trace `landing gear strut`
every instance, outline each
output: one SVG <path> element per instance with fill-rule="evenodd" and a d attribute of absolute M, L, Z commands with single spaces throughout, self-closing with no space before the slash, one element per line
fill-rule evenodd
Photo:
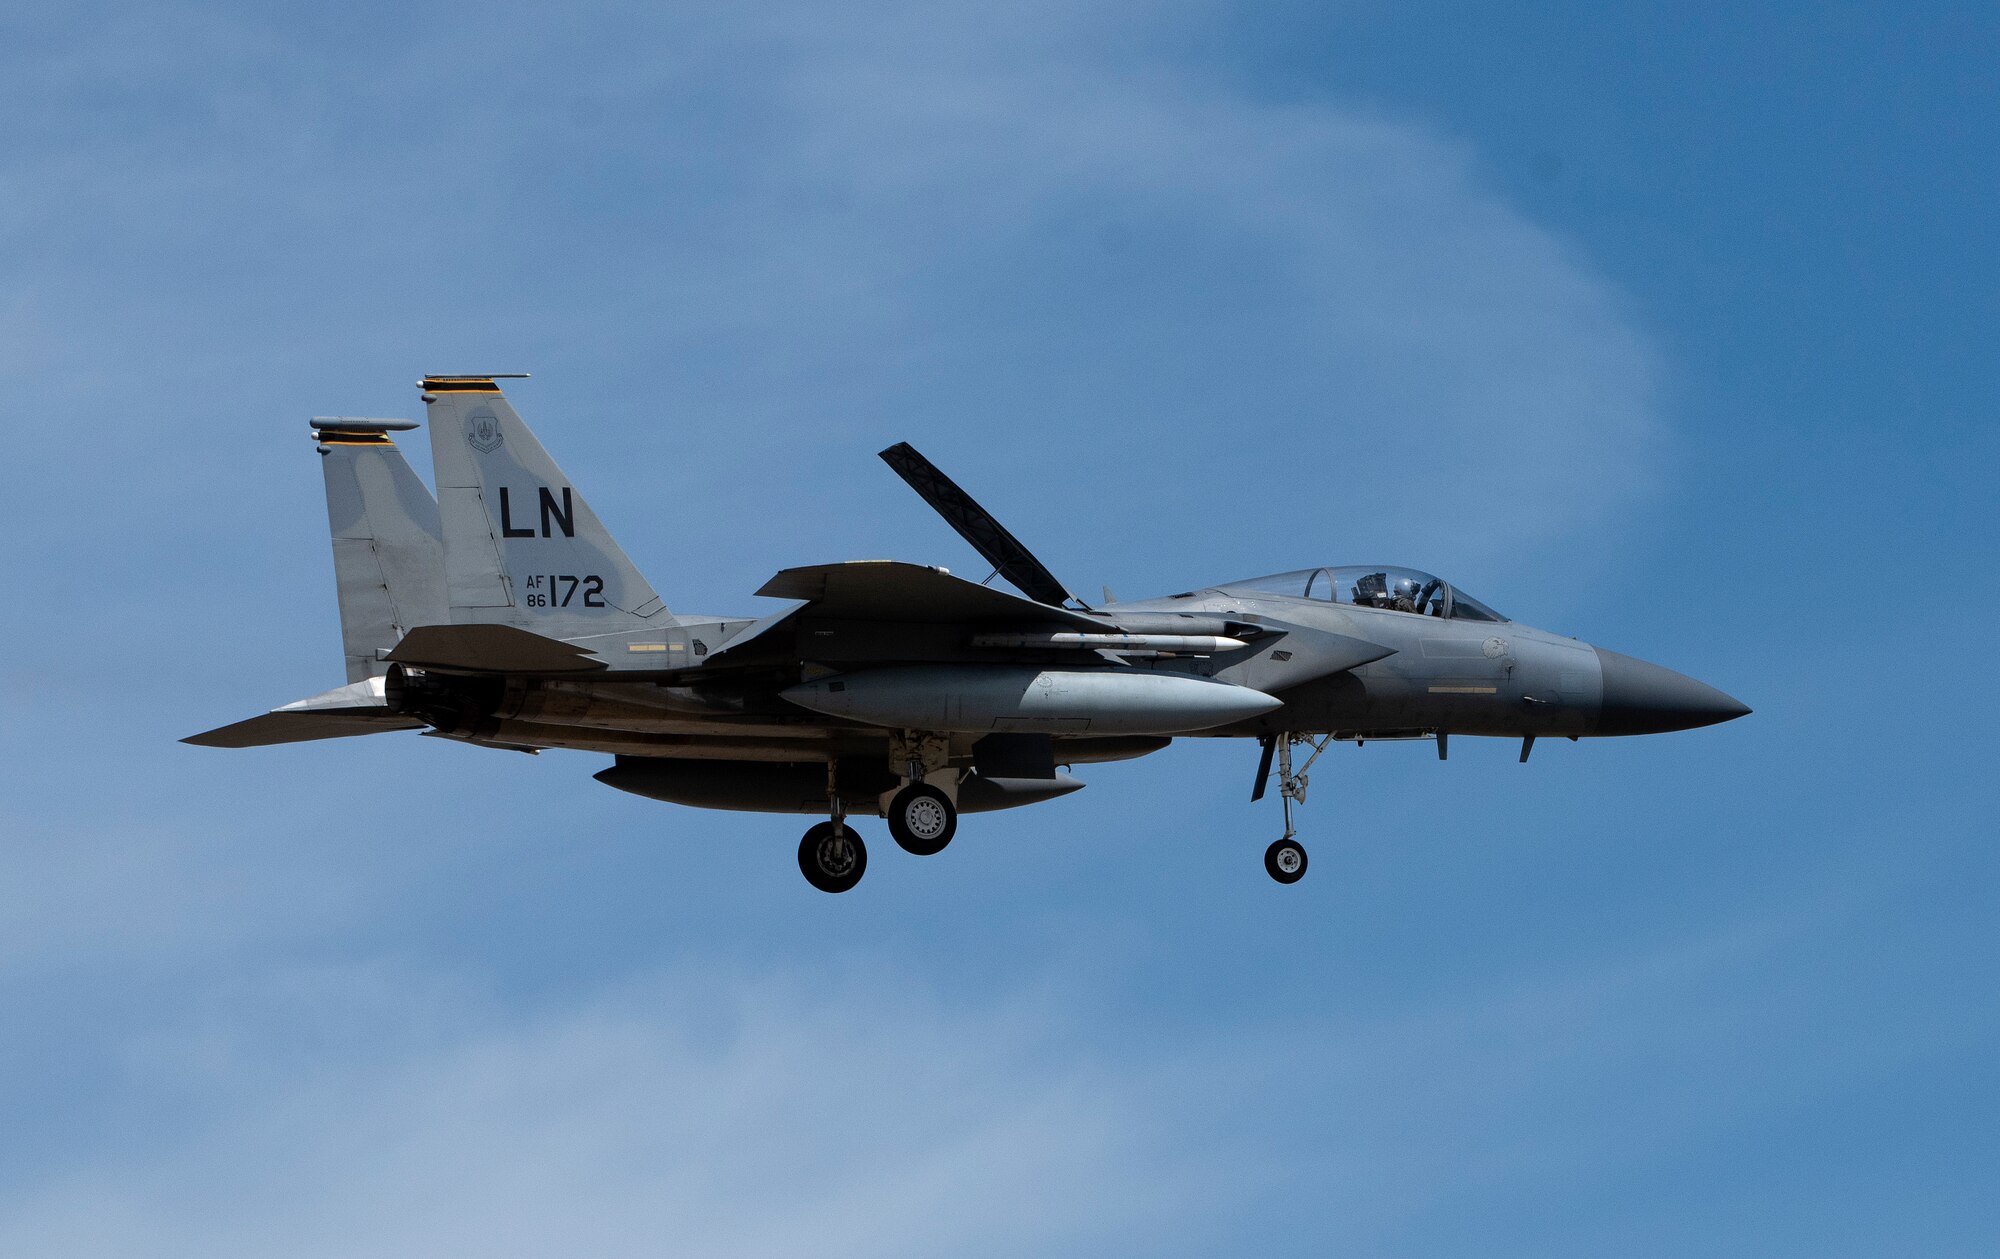
<path fill-rule="evenodd" d="M 949 767 L 950 739 L 944 734 L 906 729 L 891 737 L 888 753 L 890 769 L 902 777 L 904 784 L 890 799 L 884 811 L 892 837 L 906 852 L 921 856 L 935 855 L 947 846 L 955 834 L 957 809 L 951 791 L 934 784 L 933 778 L 954 789 L 955 776 L 942 773 Z"/>
<path fill-rule="evenodd" d="M 1297 841 L 1292 806 L 1305 803 L 1308 781 L 1307 772 L 1332 741 L 1331 734 L 1317 739 L 1292 731 L 1265 736 L 1253 801 L 1262 797 L 1270 772 L 1274 750 L 1277 758 L 1279 787 L 1284 819 L 1284 835 L 1267 848 L 1265 862 L 1267 873 L 1280 884 L 1295 883 L 1304 876 L 1307 866 L 1307 856 L 1303 845 Z M 1295 770 L 1293 762 L 1293 747 L 1296 743 L 1311 747 L 1312 754 Z"/>
<path fill-rule="evenodd" d="M 866 870 L 867 856 L 865 844 L 845 821 L 845 808 L 839 790 L 836 760 L 827 762 L 827 792 L 830 820 L 815 825 L 806 832 L 800 843 L 798 856 L 801 873 L 814 888 L 827 893 L 840 893 L 851 889 L 860 881 Z"/>

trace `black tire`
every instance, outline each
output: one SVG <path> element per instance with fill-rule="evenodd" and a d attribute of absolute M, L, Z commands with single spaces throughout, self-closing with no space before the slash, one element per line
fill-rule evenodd
<path fill-rule="evenodd" d="M 831 821 L 812 826 L 801 840 L 798 855 L 801 872 L 811 885 L 822 892 L 839 893 L 849 890 L 859 882 L 866 870 L 867 856 L 865 844 L 851 826 L 843 823 L 841 835 L 837 836 Z"/>
<path fill-rule="evenodd" d="M 1271 844 L 1267 849 L 1264 859 L 1266 869 L 1271 878 L 1282 884 L 1296 883 L 1304 876 L 1307 866 L 1306 850 L 1296 840 L 1282 839 Z"/>
<path fill-rule="evenodd" d="M 896 843 L 907 852 L 920 856 L 934 855 L 944 849 L 955 835 L 957 811 L 948 797 L 939 789 L 917 782 L 905 787 L 893 797 L 887 811 L 888 826 Z"/>

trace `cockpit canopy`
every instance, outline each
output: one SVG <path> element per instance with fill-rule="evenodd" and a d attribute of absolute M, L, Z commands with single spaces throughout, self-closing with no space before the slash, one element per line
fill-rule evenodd
<path fill-rule="evenodd" d="M 1390 566 L 1355 565 L 1304 569 L 1219 586 L 1224 593 L 1284 595 L 1414 614 L 1478 621 L 1503 622 L 1509 619 L 1433 575 L 1416 570 Z"/>

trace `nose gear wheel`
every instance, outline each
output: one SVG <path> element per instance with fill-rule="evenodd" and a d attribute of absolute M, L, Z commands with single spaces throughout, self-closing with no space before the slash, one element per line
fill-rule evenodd
<path fill-rule="evenodd" d="M 1293 839 L 1281 839 L 1272 843 L 1267 849 L 1264 859 L 1266 869 L 1271 878 L 1282 884 L 1295 883 L 1304 876 L 1307 866 L 1307 857 L 1303 846 Z"/>
<path fill-rule="evenodd" d="M 1330 734 L 1318 738 L 1291 732 L 1266 735 L 1252 799 L 1262 798 L 1271 768 L 1272 755 L 1275 750 L 1285 830 L 1282 837 L 1270 845 L 1265 854 L 1265 867 L 1271 878 L 1282 884 L 1293 884 L 1303 877 L 1307 867 L 1306 849 L 1297 841 L 1292 806 L 1305 803 L 1308 781 L 1307 772 L 1333 740 Z M 1292 751 L 1294 743 L 1312 747 L 1312 752 L 1302 765 L 1294 768 Z"/>

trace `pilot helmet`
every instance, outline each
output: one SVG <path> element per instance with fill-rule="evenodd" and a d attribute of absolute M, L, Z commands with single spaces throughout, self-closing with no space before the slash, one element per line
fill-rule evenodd
<path fill-rule="evenodd" d="M 1400 578 L 1394 583 L 1393 590 L 1397 597 L 1407 598 L 1413 602 L 1417 600 L 1421 591 L 1421 583 L 1414 577 L 1405 576 Z"/>

